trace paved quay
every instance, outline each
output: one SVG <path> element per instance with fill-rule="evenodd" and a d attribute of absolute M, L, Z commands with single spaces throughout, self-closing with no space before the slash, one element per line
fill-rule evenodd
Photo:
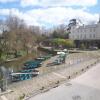
<path fill-rule="evenodd" d="M 28 100 L 100 100 L 100 63 L 96 65 L 94 65 L 96 66 L 92 68 L 85 73 L 81 75 L 74 79 L 73 79 L 69 82 L 68 83 L 66 82 L 58 87 L 50 90 L 49 91 L 35 96 L 36 97 L 32 97 Z"/>
<path fill-rule="evenodd" d="M 35 96 L 36 95 L 47 91 L 50 90 L 55 87 L 61 84 L 67 80 L 68 81 L 71 77 L 71 79 L 74 78 L 79 75 L 86 71 L 94 65 L 98 60 L 99 59 L 97 55 L 86 54 L 82 53 L 83 54 L 73 54 L 69 55 L 66 59 L 66 63 L 61 65 L 62 66 L 54 66 L 47 68 L 44 72 L 45 74 L 42 73 L 43 69 L 41 72 L 39 76 L 32 78 L 34 79 L 19 82 L 12 84 L 7 88 L 13 91 L 13 92 L 3 95 L 2 96 L 8 100 L 18 100 L 20 96 L 21 97 L 24 93 L 26 97 L 26 100 L 28 100 L 31 96 Z M 6 99 L 2 99 L 0 100 L 4 100 Z M 44 68 L 46 68 L 45 65 Z"/>

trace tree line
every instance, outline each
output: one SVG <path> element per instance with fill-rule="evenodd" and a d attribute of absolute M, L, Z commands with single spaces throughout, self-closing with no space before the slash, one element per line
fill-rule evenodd
<path fill-rule="evenodd" d="M 58 26 L 55 29 L 55 27 L 49 30 L 45 30 L 47 31 L 41 29 L 41 27 L 37 26 L 28 26 L 25 22 L 25 21 L 21 19 L 16 16 L 9 15 L 6 19 L 7 20 L 0 20 L 0 59 L 2 59 L 2 57 L 9 58 L 9 56 L 14 55 L 12 56 L 17 57 L 21 52 L 26 53 L 27 56 L 28 54 L 36 51 L 36 48 L 39 43 L 43 40 L 48 39 L 54 39 L 53 42 L 54 46 L 55 44 L 60 45 L 65 45 L 65 43 L 67 47 L 73 47 L 73 41 L 65 40 L 62 39 L 67 39 L 69 38 L 70 30 L 69 30 L 72 24 L 72 20 L 71 23 L 70 21 L 68 26 L 64 25 L 63 24 Z M 73 23 L 77 22 L 75 21 L 77 20 L 73 21 Z M 52 30 L 54 31 L 51 31 Z"/>
<path fill-rule="evenodd" d="M 1 59 L 3 55 L 7 55 L 5 56 L 7 57 L 12 54 L 13 54 L 13 56 L 17 57 L 20 52 L 20 51 L 25 52 L 27 53 L 25 54 L 33 53 L 31 52 L 35 51 L 37 45 L 44 37 L 43 35 L 42 37 L 42 32 L 40 28 L 41 27 L 33 26 L 29 26 L 23 21 L 25 20 L 22 20 L 15 16 L 10 16 L 5 20 L 1 20 L 0 23 L 0 33 L 1 31 L 0 36 L 0 57 Z"/>

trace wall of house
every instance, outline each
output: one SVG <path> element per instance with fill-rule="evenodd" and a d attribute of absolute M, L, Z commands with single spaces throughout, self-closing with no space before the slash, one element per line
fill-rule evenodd
<path fill-rule="evenodd" d="M 97 37 L 96 37 L 99 41 L 100 39 L 100 23 L 98 23 L 97 30 Z"/>
<path fill-rule="evenodd" d="M 69 36 L 70 39 L 75 40 L 96 40 L 100 39 L 100 23 L 98 24 L 93 25 L 81 26 L 77 27 L 77 25 L 75 28 L 75 26 L 71 28 L 71 32 Z"/>

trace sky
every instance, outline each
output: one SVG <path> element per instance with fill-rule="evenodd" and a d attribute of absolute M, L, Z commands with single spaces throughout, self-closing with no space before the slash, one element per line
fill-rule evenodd
<path fill-rule="evenodd" d="M 25 20 L 25 22 L 29 25 L 34 25 L 39 26 L 50 27 L 62 24 L 68 24 L 69 20 L 73 18 L 75 18 L 81 20 L 83 24 L 88 24 L 95 23 L 99 20 L 100 8 L 100 0 L 0 0 L 0 19 L 4 19 L 11 14 L 17 16 L 21 19 Z"/>

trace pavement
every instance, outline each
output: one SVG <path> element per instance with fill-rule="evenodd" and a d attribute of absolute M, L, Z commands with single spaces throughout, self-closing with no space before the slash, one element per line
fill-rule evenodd
<path fill-rule="evenodd" d="M 58 87 L 50 90 L 49 91 L 35 96 L 30 98 L 29 100 L 100 100 L 100 63 L 96 65 L 94 65 L 96 66 L 92 68 L 83 74 L 74 79 L 73 78 L 70 82 L 66 82 Z"/>

